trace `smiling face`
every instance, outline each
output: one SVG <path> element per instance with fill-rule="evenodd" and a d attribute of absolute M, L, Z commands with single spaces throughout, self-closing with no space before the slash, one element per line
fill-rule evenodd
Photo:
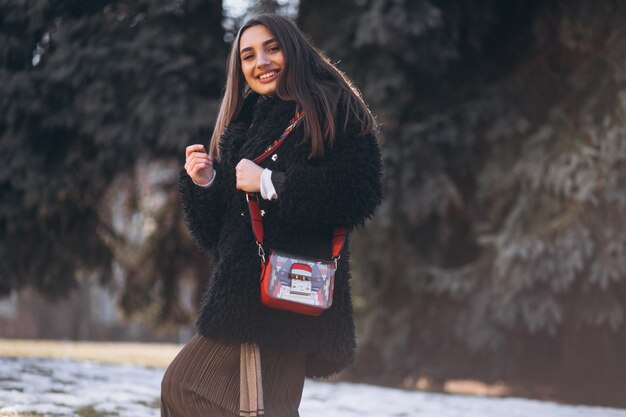
<path fill-rule="evenodd" d="M 241 67 L 245 79 L 252 90 L 260 94 L 265 95 L 273 93 L 276 89 L 277 83 L 281 75 L 285 65 L 283 52 L 277 41 L 268 29 L 263 25 L 255 25 L 247 29 L 241 34 L 239 47 Z"/>

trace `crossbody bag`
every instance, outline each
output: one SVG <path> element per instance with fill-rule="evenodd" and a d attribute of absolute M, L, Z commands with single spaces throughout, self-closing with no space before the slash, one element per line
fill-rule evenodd
<path fill-rule="evenodd" d="M 268 307 L 313 316 L 318 316 L 332 305 L 334 286 L 334 280 L 340 253 L 345 241 L 346 228 L 337 228 L 333 231 L 332 244 L 332 256 L 330 260 L 325 260 L 291 254 L 273 249 L 267 258 L 263 247 L 264 237 L 264 231 L 261 212 L 257 195 L 247 192 L 246 197 L 249 208 L 252 227 L 262 265 L 260 280 L 261 300 L 262 304 Z M 264 160 L 281 146 L 287 137 L 298 124 L 302 118 L 302 112 L 297 112 L 295 116 L 291 119 L 290 124 L 276 141 L 254 160 L 257 165 Z"/>

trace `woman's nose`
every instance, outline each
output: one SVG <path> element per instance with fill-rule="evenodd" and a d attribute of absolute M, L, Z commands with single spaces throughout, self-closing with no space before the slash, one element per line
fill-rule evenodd
<path fill-rule="evenodd" d="M 264 66 L 268 65 L 270 62 L 269 58 L 265 53 L 261 53 L 258 55 L 257 62 L 257 66 L 261 67 Z"/>

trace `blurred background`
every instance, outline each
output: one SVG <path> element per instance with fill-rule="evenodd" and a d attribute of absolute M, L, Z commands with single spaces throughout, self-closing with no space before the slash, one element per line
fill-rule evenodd
<path fill-rule="evenodd" d="M 193 334 L 197 306 L 212 264 L 196 249 L 181 218 L 176 177 L 184 162 L 184 148 L 191 143 L 208 143 L 225 80 L 226 57 L 235 31 L 248 16 L 265 11 L 288 15 L 357 84 L 380 123 L 385 170 L 385 200 L 375 216 L 352 240 L 354 299 L 358 330 L 358 360 L 341 378 L 408 388 L 447 391 L 451 381 L 470 380 L 506 387 L 506 393 L 571 402 L 626 407 L 626 21 L 626 2 L 579 0 L 312 0 L 290 1 L 146 0 L 0 0 L 0 338 L 12 338 L 185 343 Z"/>

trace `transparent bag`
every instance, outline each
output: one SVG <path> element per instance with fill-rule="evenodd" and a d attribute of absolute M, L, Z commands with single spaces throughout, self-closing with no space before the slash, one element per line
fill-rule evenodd
<path fill-rule="evenodd" d="M 320 315 L 323 311 L 331 307 L 332 303 L 334 284 L 334 278 L 337 267 L 336 261 L 325 261 L 297 256 L 277 251 L 272 251 L 268 261 L 264 265 L 261 277 L 261 299 L 263 304 L 269 307 L 314 316 Z"/>

